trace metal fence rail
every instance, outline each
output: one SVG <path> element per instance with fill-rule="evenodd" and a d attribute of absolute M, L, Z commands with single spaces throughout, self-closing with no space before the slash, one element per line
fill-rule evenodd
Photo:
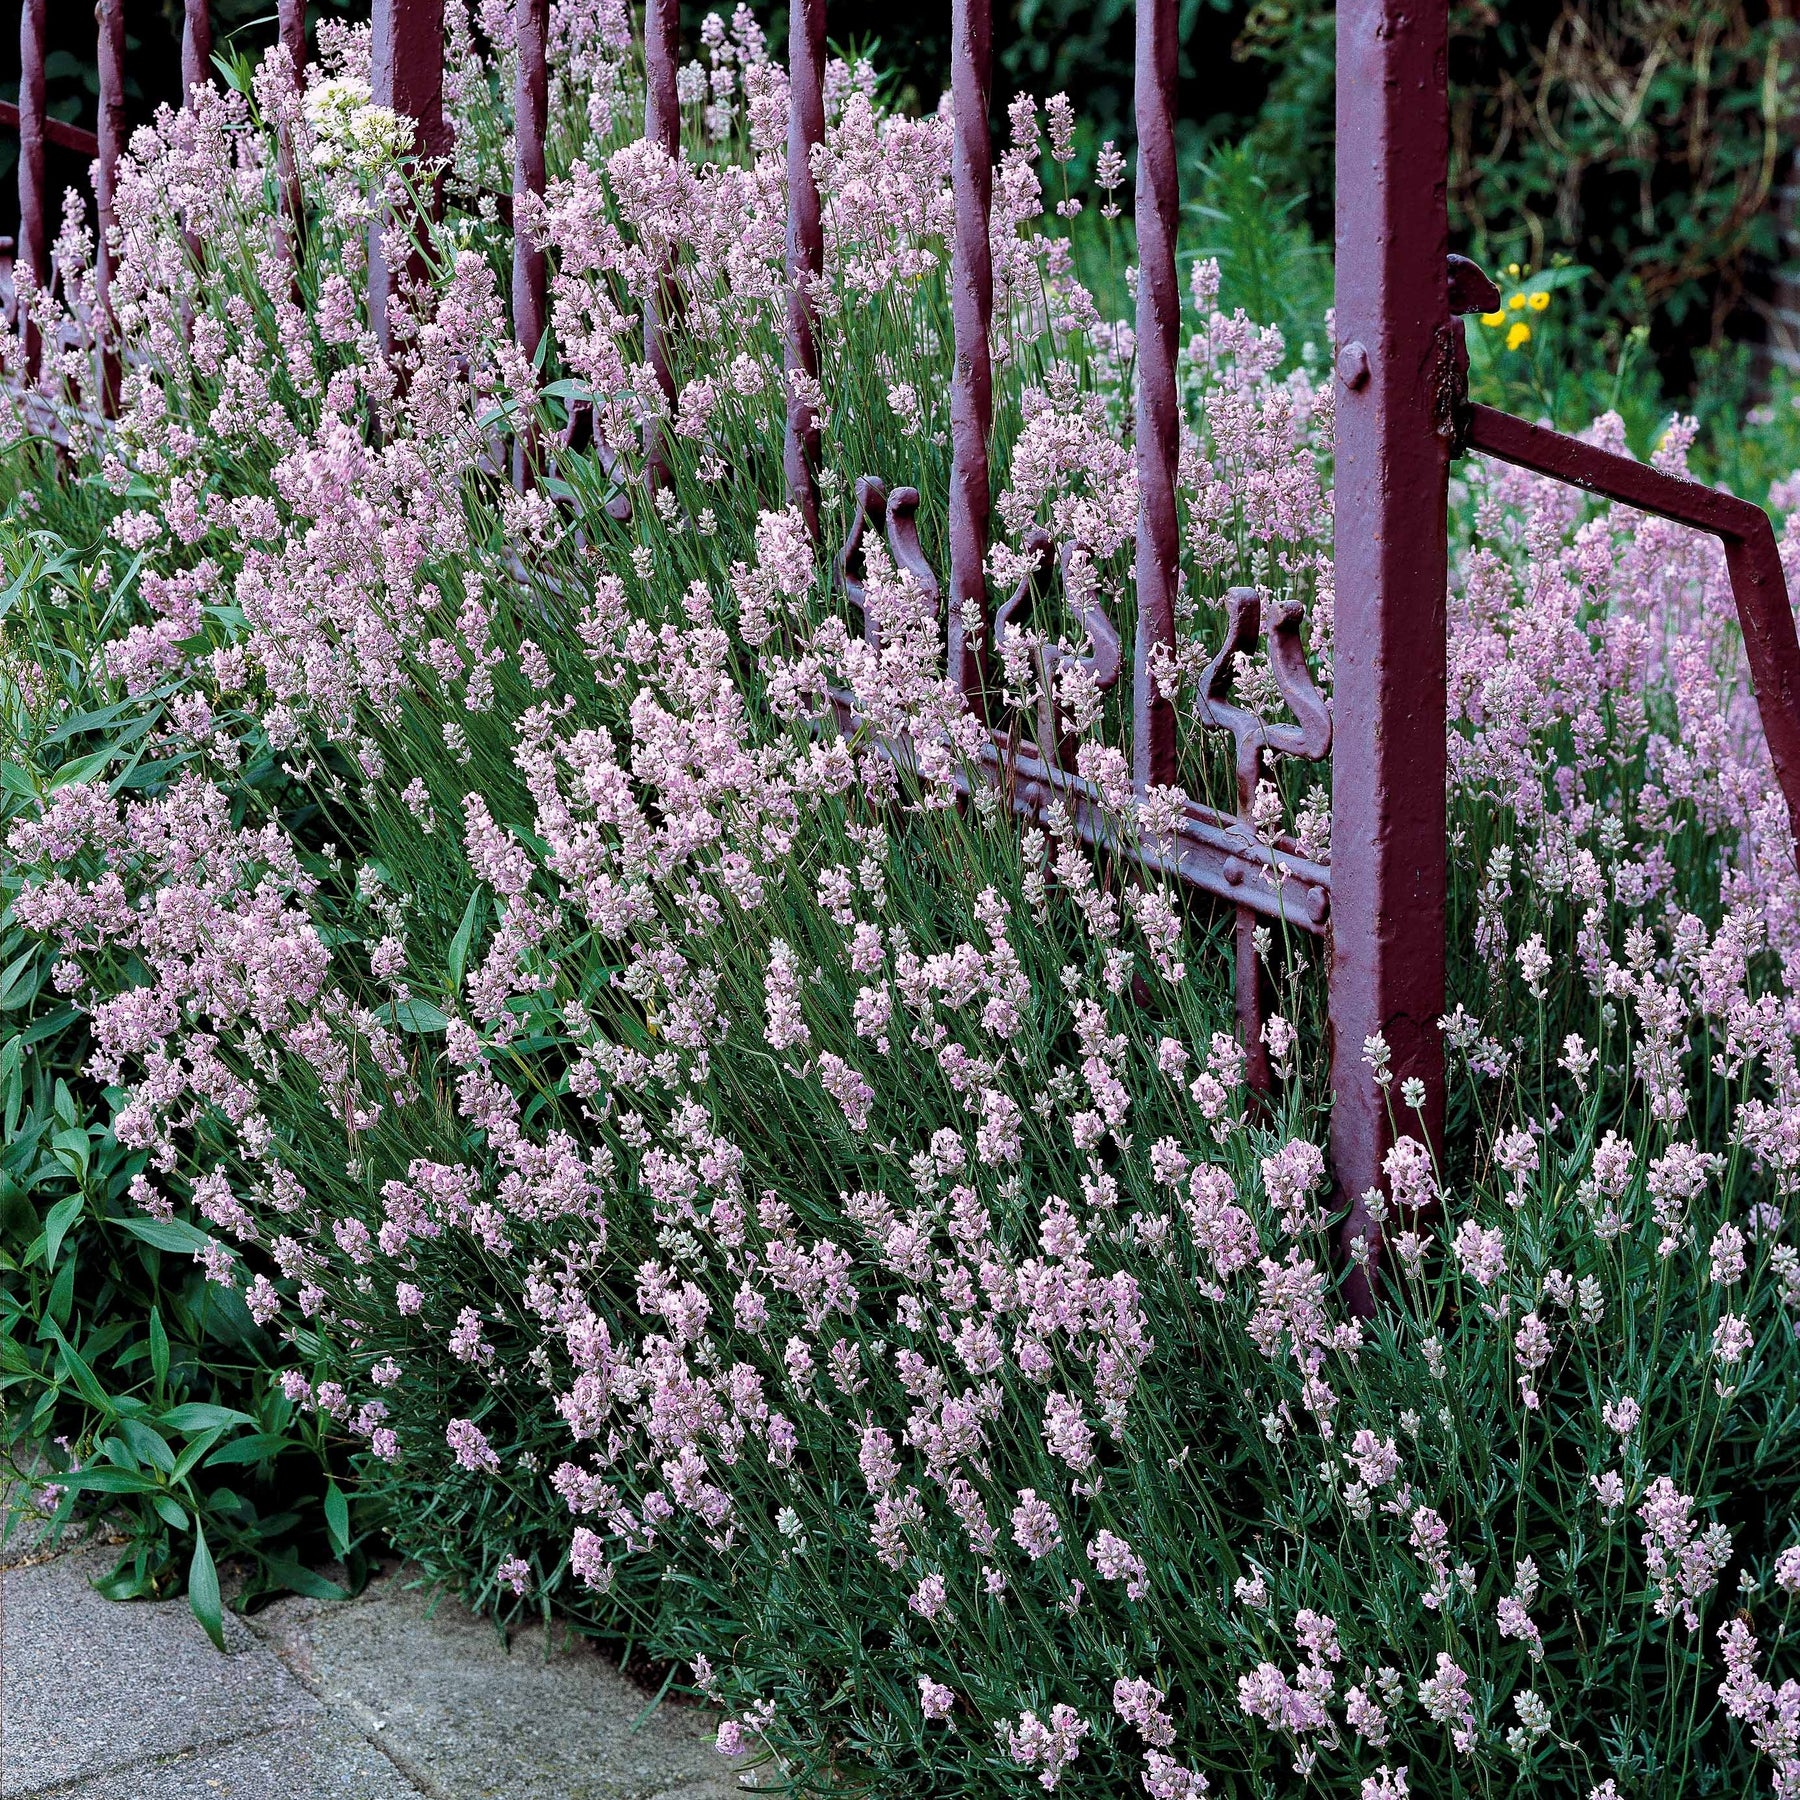
<path fill-rule="evenodd" d="M 1255 922 L 1273 916 L 1328 941 L 1333 1098 L 1331 1144 L 1351 1305 L 1365 1311 L 1374 1301 L 1381 1237 L 1364 1200 L 1379 1193 L 1392 1131 L 1386 1101 L 1362 1059 L 1367 1038 L 1386 1038 L 1394 1081 L 1420 1080 L 1426 1135 L 1442 1134 L 1444 1065 L 1438 1022 L 1445 1008 L 1447 482 L 1452 459 L 1470 448 L 1708 532 L 1722 540 L 1774 773 L 1800 839 L 1800 645 L 1769 518 L 1759 508 L 1468 401 L 1462 314 L 1498 304 L 1488 278 L 1448 250 L 1447 0 L 1340 0 L 1337 15 L 1335 666 L 1330 706 L 1311 688 L 1291 607 L 1265 620 L 1254 590 L 1228 595 L 1229 635 L 1200 685 L 1199 722 L 1232 735 L 1240 794 L 1233 816 L 1188 800 L 1173 841 L 1123 832 L 1071 765 L 1063 725 L 1047 701 L 1031 733 L 996 729 L 965 781 L 995 783 L 1022 818 L 1042 824 L 1060 807 L 1085 840 L 1136 860 L 1235 908 L 1239 1023 L 1254 1080 L 1267 1083 Z M 918 496 L 869 470 L 837 569 L 846 599 L 859 606 L 858 552 L 867 533 L 880 534 L 929 595 L 945 595 L 948 671 L 978 716 L 988 720 L 993 645 L 1060 576 L 1072 547 L 1033 537 L 1025 583 L 997 609 L 988 606 L 991 271 L 991 0 L 953 0 L 952 458 L 948 582 L 941 588 L 910 527 Z M 1130 658 L 1131 761 L 1137 793 L 1175 780 L 1175 707 L 1150 676 L 1161 651 L 1176 648 L 1179 296 L 1175 273 L 1177 0 L 1138 0 L 1135 105 L 1137 144 L 1136 630 Z M 103 413 L 117 408 L 120 371 L 109 309 L 111 193 L 123 134 L 123 0 L 98 0 L 99 111 L 93 134 L 44 116 L 44 0 L 21 0 L 21 99 L 0 118 L 19 132 L 20 265 L 41 290 L 51 282 L 43 184 L 46 141 L 90 155 L 101 228 L 93 390 Z M 823 268 L 823 233 L 810 152 L 824 137 L 826 0 L 794 0 L 790 6 L 785 481 L 816 540 L 819 532 L 815 279 Z M 443 0 L 374 0 L 373 97 L 412 119 L 420 158 L 446 156 Z M 1331 864 L 1259 839 L 1248 814 L 1265 754 L 1333 759 Z M 519 0 L 514 194 L 545 190 L 547 0 Z M 646 0 L 646 136 L 678 156 L 677 0 Z M 1230 700 L 1232 657 L 1267 636 L 1273 671 L 1298 725 L 1271 727 Z M 535 353 L 548 322 L 546 256 L 516 232 L 511 311 L 519 344 Z M 675 392 L 667 346 L 680 326 L 675 282 L 666 281 L 645 306 L 646 357 L 667 397 Z M 1125 679 L 1123 645 L 1102 610 L 1080 608 L 1101 685 Z M 206 0 L 185 0 L 183 84 L 204 80 L 212 38 Z M 38 325 L 19 309 L 13 372 L 28 396 L 43 366 Z M 279 0 L 279 33 L 297 71 L 304 61 L 303 0 Z M 372 242 L 372 312 L 384 348 L 391 280 Z M 297 220 L 300 202 L 291 146 L 281 143 L 281 204 Z M 655 424 L 643 446 L 649 484 L 666 477 Z M 531 454 L 516 447 L 515 476 L 530 479 Z M 588 441 L 579 408 L 565 442 Z M 841 724 L 855 725 L 853 703 L 837 696 Z"/>

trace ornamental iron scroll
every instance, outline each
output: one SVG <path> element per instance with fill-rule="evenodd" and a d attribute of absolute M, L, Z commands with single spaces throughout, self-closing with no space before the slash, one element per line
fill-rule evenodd
<path fill-rule="evenodd" d="M 1231 690 L 1241 659 L 1253 653 L 1262 635 L 1262 605 L 1258 589 L 1240 586 L 1227 591 L 1227 639 L 1201 677 L 1196 712 L 1201 725 L 1230 733 L 1233 740 L 1238 829 L 1253 840 L 1262 840 L 1256 810 L 1269 752 L 1317 763 L 1329 757 L 1332 733 L 1331 709 L 1313 682 L 1302 640 L 1303 605 L 1293 598 L 1279 604 L 1268 628 L 1268 662 L 1278 692 L 1293 715 L 1295 724 L 1269 723 L 1260 714 L 1231 700 Z M 1235 996 L 1239 1036 L 1247 1058 L 1246 1080 L 1254 1091 L 1264 1095 L 1273 1087 L 1266 1036 L 1265 973 L 1256 943 L 1257 913 L 1241 902 L 1234 908 Z M 1297 851 L 1289 838 L 1276 841 Z M 1318 890 L 1328 893 L 1328 879 Z"/>
<path fill-rule="evenodd" d="M 916 515 L 921 498 L 918 489 L 904 485 L 889 492 L 885 482 L 865 475 L 855 483 L 856 509 L 835 564 L 838 589 L 860 617 L 863 638 L 872 649 L 880 649 L 879 621 L 865 594 L 863 565 L 865 540 L 871 531 L 885 537 L 895 570 L 912 578 L 934 617 L 939 611 L 941 592 L 937 577 L 923 551 L 917 534 Z"/>
<path fill-rule="evenodd" d="M 1091 564 L 1091 550 L 1077 539 L 1066 542 L 1058 553 L 1053 537 L 1041 528 L 1032 528 L 1022 544 L 1026 567 L 1013 594 L 995 612 L 993 623 L 994 648 L 1004 664 L 1011 646 L 1022 648 L 1037 678 L 1037 728 L 1035 740 L 1041 754 L 1066 771 L 1074 767 L 1077 733 L 1058 701 L 1058 675 L 1063 667 L 1072 665 L 1085 671 L 1099 693 L 1116 686 L 1122 667 L 1123 648 L 1116 629 L 1097 598 L 1082 599 L 1070 570 Z M 1070 611 L 1079 619 L 1093 647 L 1087 654 L 1072 653 L 1042 634 L 1029 635 L 1020 628 L 1021 615 L 1049 588 L 1052 570 L 1059 581 Z"/>
<path fill-rule="evenodd" d="M 1049 833 L 1060 812 L 1084 843 L 1231 904 L 1234 914 L 1237 1019 L 1249 1085 L 1261 1097 L 1273 1086 L 1264 1029 L 1266 979 L 1256 933 L 1275 920 L 1316 937 L 1327 933 L 1332 872 L 1285 833 L 1268 834 L 1255 820 L 1256 801 L 1270 754 L 1317 762 L 1329 756 L 1332 732 L 1330 708 L 1311 678 L 1302 641 L 1303 607 L 1291 599 L 1275 608 L 1268 631 L 1269 669 L 1295 723 L 1270 722 L 1230 697 L 1240 657 L 1254 652 L 1263 637 L 1261 597 L 1254 588 L 1236 588 L 1227 594 L 1228 636 L 1201 679 L 1197 721 L 1232 738 L 1237 801 L 1235 814 L 1225 814 L 1183 795 L 1173 834 L 1139 821 L 1137 792 L 1124 819 L 1109 811 L 1096 785 L 1075 769 L 1077 734 L 1058 696 L 1060 670 L 1079 666 L 1102 693 L 1117 685 L 1123 672 L 1123 644 L 1102 603 L 1084 584 L 1070 584 L 1070 569 L 1086 560 L 1086 546 L 1071 540 L 1059 549 L 1049 533 L 1036 527 L 1024 541 L 1025 568 L 1012 595 L 995 611 L 992 635 L 997 656 L 1024 650 L 1036 675 L 1033 730 L 990 724 L 976 764 L 953 777 L 965 798 L 978 781 L 1007 798 L 1018 817 Z M 942 589 L 916 535 L 917 490 L 865 476 L 856 483 L 856 509 L 835 563 L 838 592 L 860 619 L 864 641 L 879 649 L 879 624 L 863 586 L 863 551 L 871 533 L 885 537 L 895 566 L 913 580 L 935 615 Z M 1079 653 L 1022 627 L 1027 609 L 1047 599 L 1058 581 L 1092 648 Z M 850 735 L 866 729 L 853 694 L 834 689 L 829 696 L 838 730 Z M 918 745 L 884 740 L 879 747 L 901 769 L 918 768 Z"/>

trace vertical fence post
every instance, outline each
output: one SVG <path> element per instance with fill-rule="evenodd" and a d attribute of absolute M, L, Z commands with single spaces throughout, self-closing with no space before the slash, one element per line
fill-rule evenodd
<path fill-rule="evenodd" d="M 543 196 L 546 186 L 545 134 L 547 126 L 547 40 L 549 0 L 516 0 L 513 17 L 516 67 L 514 126 L 512 317 L 516 341 L 527 358 L 536 356 L 547 327 L 547 264 L 544 250 L 524 228 L 519 201 L 526 194 Z M 513 463 L 514 483 L 522 488 L 529 480 L 535 450 L 528 421 L 515 436 Z"/>
<path fill-rule="evenodd" d="M 371 85 L 375 102 L 413 120 L 415 155 L 422 162 L 448 154 L 451 134 L 443 111 L 443 0 L 375 0 L 372 21 Z M 371 227 L 370 262 L 370 299 L 373 325 L 384 358 L 392 353 L 390 303 L 395 272 L 388 268 L 382 241 L 383 226 L 378 219 Z M 407 272 L 423 278 L 423 258 L 415 252 L 407 258 Z"/>
<path fill-rule="evenodd" d="M 185 0 L 181 53 L 183 108 L 191 111 L 195 104 L 195 91 L 211 84 L 212 33 L 208 0 Z M 199 235 L 191 230 L 183 234 L 189 253 L 197 269 L 204 265 L 204 245 Z M 182 311 L 184 339 L 191 339 L 193 310 L 191 302 L 184 301 Z"/>
<path fill-rule="evenodd" d="M 791 500 L 800 507 L 810 533 L 816 539 L 820 528 L 817 473 L 820 433 L 812 400 L 795 391 L 796 377 L 810 388 L 818 379 L 818 364 L 814 331 L 816 307 L 812 284 L 823 268 L 823 245 L 818 192 L 811 164 L 811 150 L 824 136 L 825 0 L 791 0 L 789 52 L 790 110 L 786 164 L 788 211 L 785 270 L 788 308 L 783 368 L 788 380 L 787 417 L 784 441 L 784 470 Z"/>
<path fill-rule="evenodd" d="M 45 216 L 45 44 L 47 0 L 22 0 L 20 27 L 19 159 L 18 182 L 20 229 L 17 263 L 28 269 L 41 300 L 48 295 L 51 272 Z M 18 317 L 26 381 L 36 383 L 41 367 L 42 333 L 28 310 L 20 307 Z"/>
<path fill-rule="evenodd" d="M 1138 144 L 1136 223 L 1139 257 L 1136 322 L 1136 462 L 1139 490 L 1136 550 L 1136 627 L 1133 666 L 1133 775 L 1139 789 L 1172 782 L 1175 774 L 1175 715 L 1172 700 L 1157 693 L 1151 666 L 1158 646 L 1174 647 L 1174 604 L 1179 572 L 1175 495 L 1181 420 L 1174 368 L 1181 320 L 1175 258 L 1179 203 L 1174 134 L 1174 116 L 1178 55 L 1177 0 L 1137 0 L 1134 104 Z"/>
<path fill-rule="evenodd" d="M 988 114 L 992 64 L 991 0 L 952 0 L 953 183 L 955 211 L 951 274 L 954 339 L 954 366 L 951 397 L 952 475 L 949 499 L 950 585 L 948 628 L 948 673 L 979 715 L 985 717 L 986 609 L 985 561 L 988 545 L 991 499 L 988 445 L 992 419 L 991 323 L 993 294 L 990 236 L 991 160 Z"/>
<path fill-rule="evenodd" d="M 116 226 L 114 195 L 117 164 L 124 146 L 124 69 L 125 35 L 123 0 L 97 0 L 96 19 L 98 27 L 97 66 L 99 93 L 96 166 L 97 242 L 94 331 L 99 341 L 99 397 L 102 416 L 115 417 L 119 407 L 122 371 L 111 308 L 110 290 L 114 266 L 113 236 Z"/>
<path fill-rule="evenodd" d="M 208 0 L 185 0 L 181 53 L 181 72 L 183 105 L 192 105 L 192 88 L 205 85 L 210 81 L 213 41 Z"/>
<path fill-rule="evenodd" d="M 680 0 L 646 0 L 645 33 L 646 100 L 645 136 L 660 147 L 675 161 L 681 154 L 677 60 Z M 668 332 L 678 303 L 671 268 L 666 265 L 653 279 L 645 304 L 645 356 L 671 415 L 677 395 L 669 357 Z M 662 431 L 653 420 L 645 428 L 645 465 L 647 480 L 653 489 L 667 484 L 669 472 Z"/>
<path fill-rule="evenodd" d="M 290 127 L 284 117 L 278 128 L 277 175 L 280 215 L 283 228 L 279 233 L 284 252 L 290 259 L 297 260 L 304 205 Z M 305 0 L 278 0 L 278 42 L 287 53 L 296 90 L 300 90 L 306 59 L 305 24 Z"/>
<path fill-rule="evenodd" d="M 1441 1144 L 1446 870 L 1446 615 L 1448 438 L 1436 413 L 1449 328 L 1447 260 L 1447 0 L 1338 0 L 1337 51 L 1335 614 L 1332 863 L 1332 1153 L 1340 1197 L 1352 1208 L 1342 1232 L 1347 1255 L 1361 1237 L 1369 1263 L 1349 1271 L 1348 1301 L 1366 1311 L 1374 1302 L 1379 1235 L 1361 1200 L 1379 1187 L 1392 1107 L 1401 1128 Z M 1392 1051 L 1393 1087 L 1384 1095 L 1363 1060 L 1365 1038 L 1382 1034 Z M 1422 1079 L 1427 1097 L 1421 1122 L 1401 1101 L 1400 1083 Z"/>

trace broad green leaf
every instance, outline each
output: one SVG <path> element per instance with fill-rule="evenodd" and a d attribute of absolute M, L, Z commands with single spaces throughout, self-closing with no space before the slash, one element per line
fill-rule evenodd
<path fill-rule="evenodd" d="M 160 1470 L 166 1474 L 173 1474 L 175 1467 L 175 1456 L 166 1439 L 158 1432 L 141 1420 L 132 1418 L 120 1418 L 118 1431 L 138 1460 Z"/>
<path fill-rule="evenodd" d="M 57 1477 L 59 1484 L 71 1489 L 114 1494 L 150 1493 L 158 1490 L 158 1484 L 150 1477 L 141 1472 L 109 1464 L 97 1464 L 82 1470 Z"/>
<path fill-rule="evenodd" d="M 35 996 L 38 986 L 38 949 L 34 946 L 16 959 L 0 974 L 0 1011 L 16 1010 Z"/>
<path fill-rule="evenodd" d="M 36 1178 L 26 1174 L 44 1133 L 48 1128 L 48 1121 L 34 1110 L 23 1122 L 10 1143 L 0 1150 L 0 1160 L 12 1175 L 28 1188 Z"/>
<path fill-rule="evenodd" d="M 174 1407 L 160 1416 L 158 1423 L 172 1430 L 188 1434 L 239 1424 L 255 1424 L 254 1418 L 243 1412 L 212 1404 L 190 1402 Z"/>
<path fill-rule="evenodd" d="M 109 747 L 115 754 L 135 743 L 146 735 L 161 716 L 161 709 L 157 708 L 130 722 L 112 737 Z"/>
<path fill-rule="evenodd" d="M 460 992 L 469 953 L 472 946 L 482 900 L 482 889 L 478 886 L 470 896 L 457 931 L 450 945 L 446 966 L 451 992 Z"/>
<path fill-rule="evenodd" d="M 80 1017 L 79 1009 L 68 1005 L 37 1021 L 19 1035 L 19 1041 L 27 1048 L 57 1034 Z"/>
<path fill-rule="evenodd" d="M 190 1520 L 184 1508 L 167 1493 L 159 1493 L 152 1496 L 152 1505 L 162 1519 L 176 1531 L 183 1532 L 189 1528 Z"/>
<path fill-rule="evenodd" d="M 157 1249 L 173 1253 L 197 1254 L 215 1241 L 207 1234 L 182 1220 L 158 1220 L 142 1217 L 125 1217 L 117 1221 L 125 1230 Z"/>
<path fill-rule="evenodd" d="M 109 1601 L 119 1602 L 154 1597 L 154 1578 L 148 1567 L 146 1558 L 141 1555 L 124 1561 L 109 1575 L 93 1583 L 94 1591 Z"/>
<path fill-rule="evenodd" d="M 334 1551 L 340 1558 L 347 1555 L 350 1547 L 349 1515 L 347 1500 L 334 1480 L 328 1483 L 324 1504 L 324 1512 L 329 1538 Z"/>
<path fill-rule="evenodd" d="M 109 1418 L 117 1416 L 112 1400 L 86 1361 L 68 1341 L 53 1316 L 45 1321 L 45 1332 L 57 1344 L 61 1361 L 75 1385 L 86 1399 Z M 76 1265 L 72 1262 L 65 1266 L 64 1276 L 71 1274 Z"/>
<path fill-rule="evenodd" d="M 193 753 L 186 753 L 178 757 L 136 764 L 114 779 L 110 785 L 112 792 L 141 789 L 155 784 L 193 760 Z"/>
<path fill-rule="evenodd" d="M 171 1477 L 172 1482 L 178 1482 L 184 1479 L 194 1467 L 207 1458 L 208 1454 L 224 1435 L 228 1428 L 220 1427 L 200 1434 L 184 1446 Z"/>
<path fill-rule="evenodd" d="M 87 731 L 103 729 L 139 703 L 133 699 L 127 699 L 103 708 L 80 712 L 68 718 L 44 738 L 43 742 L 48 745 L 58 745 Z M 151 717 L 160 716 L 161 709 L 157 708 Z"/>
<path fill-rule="evenodd" d="M 102 772 L 115 754 L 110 746 L 63 765 L 53 775 L 49 784 L 51 791 L 57 791 L 67 786 L 89 781 Z"/>
<path fill-rule="evenodd" d="M 153 1304 L 150 1312 L 148 1333 L 149 1339 L 149 1352 L 153 1375 L 159 1389 L 166 1383 L 170 1361 L 170 1347 L 168 1337 L 160 1315 L 160 1308 Z"/>
<path fill-rule="evenodd" d="M 53 1151 L 68 1170 L 78 1178 L 86 1178 L 91 1150 L 91 1144 L 87 1131 L 73 1128 L 56 1132 L 51 1141 Z"/>
<path fill-rule="evenodd" d="M 0 1051 L 0 1083 L 4 1092 L 4 1120 L 0 1127 L 0 1137 L 10 1141 L 16 1134 L 24 1103 L 24 1044 L 20 1035 L 14 1035 Z"/>
<path fill-rule="evenodd" d="M 116 1466 L 135 1472 L 142 1471 L 143 1463 L 134 1450 L 121 1437 L 109 1436 L 102 1440 L 99 1447 L 102 1455 Z"/>
<path fill-rule="evenodd" d="M 276 1433 L 255 1433 L 237 1437 L 222 1445 L 205 1460 L 208 1468 L 238 1464 L 253 1464 L 276 1457 L 285 1451 L 302 1447 L 298 1441 Z"/>
<path fill-rule="evenodd" d="M 73 1255 L 64 1261 L 52 1285 L 47 1307 L 48 1319 L 58 1326 L 67 1326 L 73 1312 L 74 1282 L 80 1259 Z"/>
<path fill-rule="evenodd" d="M 433 1033 L 445 1030 L 450 1022 L 448 1015 L 431 1002 L 419 998 L 397 1003 L 391 1002 L 377 1010 L 376 1017 L 383 1022 L 395 1025 L 402 1031 L 415 1034 Z"/>
<path fill-rule="evenodd" d="M 349 1598 L 347 1590 L 314 1571 L 307 1569 L 289 1557 L 265 1557 L 265 1566 L 271 1578 L 282 1586 L 303 1596 L 327 1600 L 340 1600 Z"/>
<path fill-rule="evenodd" d="M 191 1610 L 217 1648 L 224 1651 L 221 1601 L 217 1572 L 202 1528 L 196 1523 L 196 1543 L 189 1571 L 188 1585 Z"/>
<path fill-rule="evenodd" d="M 54 1270 L 59 1252 L 68 1231 L 82 1209 L 85 1197 L 79 1190 L 60 1201 L 50 1209 L 45 1222 L 45 1267 Z"/>

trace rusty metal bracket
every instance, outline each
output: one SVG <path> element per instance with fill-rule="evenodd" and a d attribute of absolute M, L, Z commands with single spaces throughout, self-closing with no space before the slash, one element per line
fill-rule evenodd
<path fill-rule="evenodd" d="M 1449 444 L 1452 459 L 1466 454 L 1471 421 L 1468 381 L 1469 363 L 1465 333 L 1460 317 L 1452 316 L 1439 327 L 1434 346 L 1433 407 L 1435 429 Z M 1454 253 L 1447 258 L 1449 309 L 1452 315 L 1493 311 L 1499 307 L 1501 296 L 1493 281 L 1470 259 Z"/>

